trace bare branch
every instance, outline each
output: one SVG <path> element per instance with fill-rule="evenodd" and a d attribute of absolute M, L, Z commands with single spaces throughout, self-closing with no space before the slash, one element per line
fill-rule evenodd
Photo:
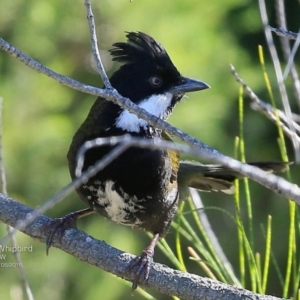
<path fill-rule="evenodd" d="M 3 134 L 2 127 L 3 105 L 3 98 L 0 97 L 0 174 L 1 188 L 2 192 L 6 197 L 7 195 L 7 185 L 5 169 L 4 163 L 3 152 L 2 136 Z M 19 271 L 23 287 L 26 293 L 26 295 L 29 300 L 33 300 L 34 298 L 25 273 L 24 266 L 21 259 L 20 253 L 16 250 L 13 254 L 17 263 L 19 267 Z M 7 231 L 12 245 L 17 248 L 17 242 L 16 238 L 13 233 L 13 228 L 9 225 L 7 225 Z"/>
<path fill-rule="evenodd" d="M 80 176 L 46 201 L 24 219 L 20 219 L 13 233 L 14 233 L 18 230 L 22 230 L 44 212 L 61 201 L 76 188 L 93 176 L 111 162 L 129 147 L 137 146 L 135 147 L 158 149 L 173 149 L 182 152 L 188 153 L 202 158 L 206 158 L 210 156 L 213 158 L 214 154 L 205 153 L 201 149 L 197 149 L 182 145 L 160 140 L 147 140 L 133 137 L 129 135 L 105 138 L 100 138 L 86 142 L 81 148 L 78 155 L 78 164 L 76 173 Z M 292 184 L 280 177 L 267 173 L 260 169 L 237 161 L 231 158 L 220 156 L 220 162 L 225 160 L 227 166 L 234 166 L 231 168 L 235 170 L 240 169 L 242 174 L 249 174 L 248 178 L 258 178 L 261 183 L 277 193 L 295 201 L 300 205 L 300 190 L 297 185 Z M 110 153 L 88 170 L 81 174 L 81 170 L 84 162 L 84 154 L 89 149 L 106 145 L 115 145 L 120 144 L 111 151 Z M 5 244 L 9 238 L 8 235 L 1 240 L 1 244 Z"/>
<path fill-rule="evenodd" d="M 171 135 L 176 137 L 194 147 L 202 148 L 207 152 L 215 153 L 217 155 L 222 155 L 220 152 L 208 146 L 178 129 L 172 126 L 163 120 L 152 115 L 145 110 L 141 108 L 127 98 L 123 97 L 114 89 L 102 89 L 84 84 L 55 72 L 49 69 L 26 55 L 19 50 L 8 43 L 4 39 L 0 38 L 0 49 L 4 50 L 14 57 L 35 70 L 55 80 L 64 85 L 76 90 L 93 95 L 102 97 L 109 101 L 111 101 L 132 113 L 136 114 L 140 118 L 145 120 L 155 128 L 158 128 L 167 132 Z"/>
<path fill-rule="evenodd" d="M 290 39 L 296 40 L 299 35 L 299 33 L 294 33 L 296 32 L 289 31 L 283 28 L 275 28 L 269 25 L 268 24 L 267 28 L 274 32 L 279 36 L 284 37 Z"/>
<path fill-rule="evenodd" d="M 187 134 L 163 121 L 163 120 L 155 117 L 139 107 L 126 98 L 122 97 L 114 90 L 105 89 L 105 90 L 82 84 L 72 79 L 56 73 L 30 58 L 21 52 L 1 38 L 0 39 L 0 48 L 6 51 L 27 65 L 67 86 L 71 87 L 76 90 L 103 97 L 106 99 L 115 103 L 135 114 L 148 122 L 154 127 L 163 130 L 185 142 L 199 150 L 199 157 L 218 163 L 228 167 L 273 190 L 300 203 L 300 189 L 295 185 L 293 185 L 284 180 L 277 181 L 275 175 L 270 175 L 266 176 L 264 172 L 254 167 L 243 164 L 238 161 L 224 155 Z"/>
<path fill-rule="evenodd" d="M 217 258 L 224 267 L 224 268 L 229 275 L 231 280 L 233 280 L 233 284 L 238 287 L 242 286 L 240 281 L 238 281 L 238 280 L 234 273 L 234 270 L 231 264 L 223 250 L 215 233 L 211 225 L 207 215 L 204 209 L 204 205 L 203 204 L 200 196 L 197 190 L 189 187 L 189 191 L 193 202 L 196 209 L 197 209 L 199 220 L 200 220 L 211 243 L 215 252 L 217 253 Z"/>
<path fill-rule="evenodd" d="M 300 83 L 298 73 L 294 63 L 294 59 L 296 51 L 299 45 L 300 39 L 300 34 L 298 33 L 297 35 L 296 42 L 294 45 L 292 51 L 290 45 L 290 41 L 286 37 L 282 37 L 279 39 L 284 56 L 285 60 L 287 63 L 286 69 L 284 73 L 284 78 L 286 78 L 288 74 L 290 74 L 292 79 L 293 86 L 296 99 L 297 103 L 300 108 Z M 276 0 L 276 6 L 277 22 L 280 28 L 287 28 L 286 16 L 285 11 L 284 0 Z"/>
<path fill-rule="evenodd" d="M 105 157 L 100 161 L 97 162 L 94 167 L 90 168 L 86 171 L 79 177 L 69 184 L 62 189 L 47 200 L 40 206 L 33 211 L 32 213 L 27 215 L 25 219 L 20 219 L 12 234 L 15 234 L 19 230 L 23 230 L 26 226 L 32 222 L 43 213 L 61 201 L 75 189 L 79 187 L 84 182 L 85 182 L 95 174 L 95 172 L 99 171 L 110 163 L 117 157 L 126 149 L 127 149 L 127 145 L 120 145 L 112 150 L 109 155 Z M 11 236 L 9 234 L 0 240 L 0 244 L 5 244 Z"/>
<path fill-rule="evenodd" d="M 295 201 L 300 205 L 300 190 L 298 186 L 289 182 L 282 178 L 266 172 L 256 167 L 251 166 L 245 163 L 242 163 L 232 158 L 224 156 L 217 155 L 213 153 L 209 153 L 197 148 L 191 148 L 185 145 L 174 144 L 173 142 L 169 142 L 157 139 L 151 140 L 138 138 L 128 135 L 104 138 L 98 138 L 87 142 L 80 148 L 78 162 L 77 173 L 79 175 L 84 161 L 84 153 L 91 148 L 118 143 L 124 143 L 128 147 L 152 148 L 155 149 L 173 149 L 181 152 L 188 153 L 203 159 L 209 159 L 217 163 L 219 163 L 232 169 L 256 181 L 277 193 Z M 97 164 L 93 168 L 95 173 L 98 171 Z"/>
<path fill-rule="evenodd" d="M 280 298 L 270 296 L 260 295 L 206 278 L 184 272 L 177 271 L 157 263 L 152 263 L 148 281 L 140 280 L 141 285 L 151 287 L 163 293 L 185 299 L 228 299 L 239 300 L 243 299 L 270 300 L 275 300 Z M 65 232 L 62 238 L 55 236 L 53 242 L 53 246 L 58 248 L 83 261 L 102 269 L 126 280 L 131 281 L 135 278 L 134 272 L 125 271 L 127 267 L 134 256 L 107 245 L 106 243 L 95 239 L 83 232 L 74 228 L 71 228 Z M 33 210 L 22 204 L 1 194 L 0 195 L 0 220 L 5 223 L 16 228 L 19 220 L 26 219 L 27 215 L 33 214 Z M 49 232 L 45 230 L 40 229 L 52 220 L 43 215 L 39 217 L 20 231 L 44 243 L 46 242 Z"/>
<path fill-rule="evenodd" d="M 293 132 L 292 132 L 287 125 L 288 124 L 288 120 L 285 114 L 280 109 L 275 109 L 272 105 L 261 100 L 253 91 L 243 80 L 231 64 L 230 69 L 232 73 L 236 79 L 241 85 L 252 101 L 251 108 L 260 112 L 267 116 L 271 120 L 276 124 L 277 120 L 277 114 L 280 120 L 279 124 L 282 128 L 286 135 L 291 139 L 293 138 L 298 140 L 300 144 L 300 137 L 295 133 L 297 132 L 300 133 L 300 126 L 295 121 L 291 120 L 289 121 L 292 122 L 296 132 Z M 293 114 L 292 117 L 298 119 L 298 116 Z"/>
<path fill-rule="evenodd" d="M 295 154 L 295 158 L 296 162 L 300 162 L 300 144 L 298 140 L 294 138 L 295 130 L 292 121 L 292 114 L 290 106 L 288 99 L 286 88 L 284 83 L 284 79 L 281 68 L 280 63 L 271 32 L 268 29 L 268 18 L 266 10 L 265 1 L 263 0 L 259 0 L 259 6 L 262 22 L 264 26 L 265 35 L 267 43 L 272 59 L 279 89 L 285 113 L 287 116 L 288 124 L 290 131 L 294 133 L 291 135 L 292 139 L 293 146 Z"/>
<path fill-rule="evenodd" d="M 95 27 L 94 16 L 92 10 L 90 1 L 86 0 L 85 4 L 87 11 L 87 17 L 89 24 L 91 39 L 92 50 L 95 61 L 100 75 L 103 81 L 106 88 L 109 89 L 113 89 L 105 71 L 100 55 L 97 43 L 97 39 Z"/>
<path fill-rule="evenodd" d="M 3 193 L 3 194 L 7 195 L 7 184 L 5 171 L 3 155 L 3 151 L 2 138 L 3 134 L 2 127 L 3 106 L 3 99 L 4 98 L 0 97 L 0 177 L 1 189 Z"/>

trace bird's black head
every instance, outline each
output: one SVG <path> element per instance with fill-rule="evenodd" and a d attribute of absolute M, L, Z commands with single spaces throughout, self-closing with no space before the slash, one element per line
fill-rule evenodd
<path fill-rule="evenodd" d="M 209 86 L 203 82 L 184 77 L 182 77 L 172 62 L 165 49 L 151 37 L 141 32 L 129 32 L 126 36 L 128 39 L 126 43 L 114 43 L 114 48 L 110 51 L 114 61 L 124 63 L 112 76 L 110 79 L 112 86 L 117 89 L 122 96 L 127 97 L 150 113 L 165 120 L 170 114 L 175 105 L 182 97 L 184 93 L 208 88 Z M 131 132 L 139 132 L 140 128 L 146 127 L 147 123 L 127 111 L 122 111 L 119 116 L 116 122 L 116 126 L 124 130 Z"/>

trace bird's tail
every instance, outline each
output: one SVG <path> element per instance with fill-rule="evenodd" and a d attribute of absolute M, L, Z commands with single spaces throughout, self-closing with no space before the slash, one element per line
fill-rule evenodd
<path fill-rule="evenodd" d="M 181 161 L 179 166 L 178 177 L 178 184 L 180 189 L 183 189 L 189 187 L 204 191 L 221 191 L 225 193 L 230 194 L 234 193 L 234 189 L 233 180 L 243 178 L 244 176 L 238 172 L 223 166 L 214 164 L 206 165 L 202 164 L 198 162 L 190 161 Z M 284 172 L 290 163 L 288 162 L 266 161 L 258 162 L 247 163 L 250 165 L 258 167 L 263 170 L 270 173 L 277 172 Z"/>

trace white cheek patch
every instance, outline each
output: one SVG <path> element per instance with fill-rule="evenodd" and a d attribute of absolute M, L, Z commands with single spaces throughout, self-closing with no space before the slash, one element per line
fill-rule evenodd
<path fill-rule="evenodd" d="M 153 95 L 139 103 L 138 106 L 144 109 L 148 112 L 157 117 L 162 118 L 169 107 L 170 107 L 173 95 L 170 93 L 164 93 L 166 94 Z M 119 116 L 116 120 L 116 127 L 117 127 L 129 132 L 140 132 L 140 128 L 146 129 L 148 124 L 145 120 L 140 119 L 135 115 L 126 110 L 124 110 Z"/>

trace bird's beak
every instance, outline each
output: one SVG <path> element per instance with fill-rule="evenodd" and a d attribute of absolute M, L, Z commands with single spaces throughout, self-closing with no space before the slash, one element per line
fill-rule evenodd
<path fill-rule="evenodd" d="M 185 77 L 181 77 L 179 83 L 175 86 L 170 89 L 170 92 L 175 94 L 178 93 L 183 93 L 197 91 L 203 90 L 209 88 L 210 88 L 210 86 L 204 82 L 189 78 Z"/>

